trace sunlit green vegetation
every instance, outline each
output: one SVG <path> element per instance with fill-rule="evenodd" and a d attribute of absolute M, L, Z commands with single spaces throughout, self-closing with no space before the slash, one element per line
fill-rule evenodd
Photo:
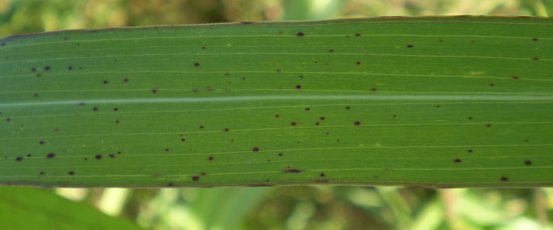
<path fill-rule="evenodd" d="M 128 222 L 135 222 L 137 226 L 153 229 L 331 229 L 372 229 L 538 229 L 549 224 L 547 217 L 553 207 L 553 190 L 545 188 L 499 190 L 495 189 L 453 189 L 441 190 L 405 187 L 296 186 L 263 188 L 159 189 L 53 189 L 59 194 L 77 201 L 72 204 L 46 193 L 50 190 L 40 190 L 41 195 L 32 195 L 36 191 L 25 188 L 0 188 L 0 229 L 22 229 L 26 227 L 49 228 L 63 222 L 76 226 L 94 226 L 87 220 L 70 217 L 69 212 L 78 213 L 71 206 L 87 205 L 96 207 L 103 212 L 124 220 L 120 222 L 87 210 L 83 212 L 92 219 L 108 223 L 115 228 L 132 228 Z M 478 1 L 355 1 L 239 1 L 152 1 L 140 0 L 56 1 L 8 0 L 0 2 L 0 34 L 4 36 L 16 34 L 67 29 L 118 27 L 166 24 L 185 24 L 240 21 L 281 20 L 305 20 L 393 15 L 455 15 L 462 14 L 516 16 L 547 16 L 553 14 L 553 4 L 547 0 L 512 1 L 508 0 Z M 43 210 L 49 204 L 60 208 L 55 210 Z"/>

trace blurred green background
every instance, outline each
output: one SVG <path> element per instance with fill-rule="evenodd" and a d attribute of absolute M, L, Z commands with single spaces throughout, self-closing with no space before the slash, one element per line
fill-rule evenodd
<path fill-rule="evenodd" d="M 92 207 L 108 215 L 122 219 L 146 229 L 422 229 L 551 229 L 548 217 L 553 211 L 553 189 L 547 188 L 523 189 L 434 189 L 398 187 L 302 186 L 289 187 L 182 189 L 127 189 L 119 188 L 97 189 L 42 189 L 41 193 L 54 193 L 79 203 Z M 528 16 L 546 17 L 553 14 L 553 0 L 324 0 L 165 0 L 0 0 L 0 36 L 36 32 L 70 29 L 97 28 L 170 24 L 187 24 L 244 21 L 313 20 L 349 17 L 461 15 Z M 14 210 L 25 210 L 26 195 L 17 197 L 12 194 L 25 194 L 23 190 L 0 189 L 0 228 L 13 229 L 5 220 L 21 214 L 30 225 L 36 219 L 28 218 L 29 209 L 18 215 Z M 43 223 L 57 219 L 47 214 L 42 214 Z M 57 212 L 71 212 L 72 208 L 60 208 L 63 202 L 58 200 L 60 207 Z M 46 204 L 47 196 L 31 201 Z M 44 224 L 43 228 L 57 229 L 57 225 Z"/>

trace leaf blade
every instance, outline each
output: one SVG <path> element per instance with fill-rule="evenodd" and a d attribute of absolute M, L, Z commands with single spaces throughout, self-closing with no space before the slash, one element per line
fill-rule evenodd
<path fill-rule="evenodd" d="M 454 17 L 450 18 L 395 18 L 309 22 L 236 24 L 128 29 L 97 31 L 69 31 L 4 39 L 0 52 L 1 110 L 5 125 L 1 126 L 4 159 L 0 171 L 1 183 L 67 186 L 203 186 L 323 183 L 416 185 L 433 186 L 534 186 L 550 184 L 551 158 L 547 153 L 551 151 L 552 73 L 553 50 L 551 20 L 535 18 L 505 18 Z"/>

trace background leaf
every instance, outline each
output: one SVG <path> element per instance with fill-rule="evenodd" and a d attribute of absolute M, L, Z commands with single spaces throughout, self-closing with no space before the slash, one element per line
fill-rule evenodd
<path fill-rule="evenodd" d="M 93 207 L 82 203 L 74 202 L 58 196 L 51 192 L 43 189 L 3 187 L 0 190 L 0 213 L 1 219 L 0 224 L 0 228 L 5 229 L 141 229 L 128 221 L 108 216 L 100 212 Z"/>

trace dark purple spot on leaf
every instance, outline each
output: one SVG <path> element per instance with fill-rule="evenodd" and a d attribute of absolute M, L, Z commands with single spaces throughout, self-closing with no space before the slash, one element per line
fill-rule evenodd
<path fill-rule="evenodd" d="M 271 184 L 263 183 L 260 183 L 256 184 L 250 184 L 247 186 L 252 187 L 270 187 L 275 185 Z"/>
<path fill-rule="evenodd" d="M 286 168 L 288 169 L 284 169 L 283 172 L 286 173 L 299 173 L 303 172 L 303 170 L 292 168 Z"/>

